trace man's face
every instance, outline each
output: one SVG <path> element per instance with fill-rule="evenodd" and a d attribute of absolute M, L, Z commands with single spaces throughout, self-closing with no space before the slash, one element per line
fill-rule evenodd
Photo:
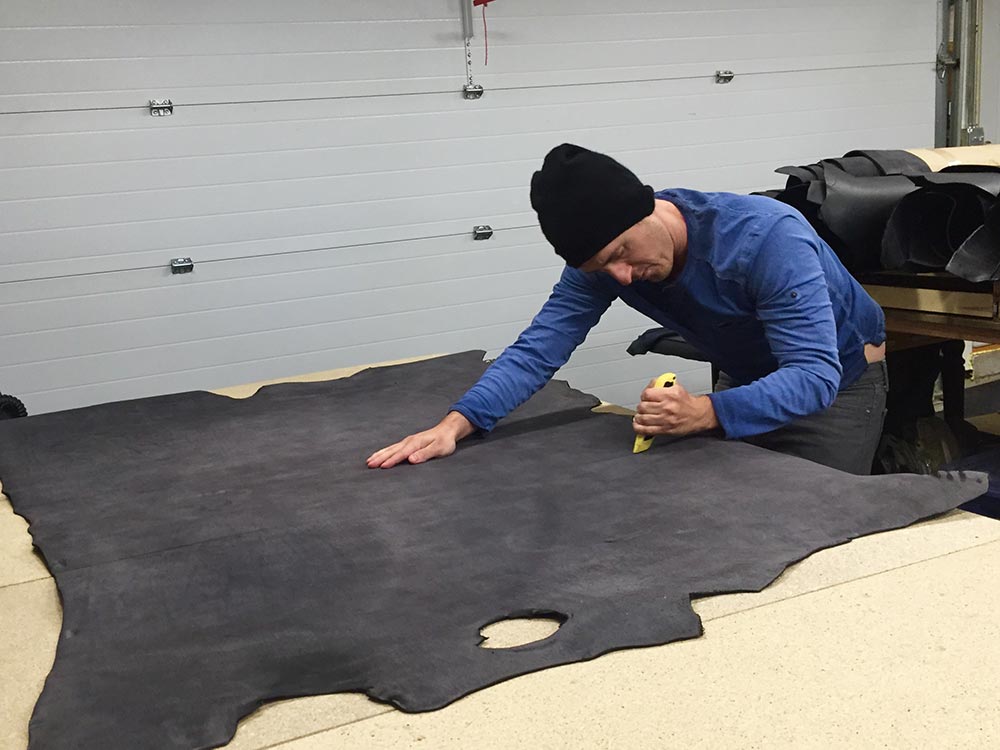
<path fill-rule="evenodd" d="M 636 281 L 665 281 L 674 269 L 674 244 L 670 235 L 654 215 L 650 215 L 618 236 L 580 267 L 581 271 L 606 273 L 619 283 L 626 286 Z"/>

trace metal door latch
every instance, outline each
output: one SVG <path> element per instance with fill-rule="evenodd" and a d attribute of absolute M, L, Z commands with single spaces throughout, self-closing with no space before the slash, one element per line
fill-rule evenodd
<path fill-rule="evenodd" d="M 953 55 L 947 54 L 942 45 L 936 57 L 936 72 L 940 81 L 944 81 L 949 69 L 957 69 L 959 65 L 959 59 Z"/>
<path fill-rule="evenodd" d="M 189 273 L 194 270 L 194 261 L 189 257 L 178 257 L 180 258 L 175 258 L 170 261 L 171 273 L 174 274 L 180 274 Z"/>
<path fill-rule="evenodd" d="M 149 102 L 149 107 L 151 116 L 168 116 L 173 114 L 173 102 L 169 99 L 163 99 L 159 100 L 155 99 L 151 99 Z"/>
<path fill-rule="evenodd" d="M 732 70 L 717 70 L 715 74 L 715 83 L 720 84 L 726 84 L 732 81 L 735 75 Z"/>
<path fill-rule="evenodd" d="M 984 128 L 980 125 L 976 124 L 971 124 L 965 128 L 965 140 L 967 140 L 967 145 L 973 146 L 976 145 L 982 145 L 986 143 Z"/>
<path fill-rule="evenodd" d="M 473 234 L 473 240 L 485 240 L 490 239 L 493 235 L 492 227 L 488 225 L 478 225 L 474 227 Z"/>

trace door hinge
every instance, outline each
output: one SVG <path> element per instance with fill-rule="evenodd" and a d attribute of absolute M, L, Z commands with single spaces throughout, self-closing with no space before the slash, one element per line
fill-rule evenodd
<path fill-rule="evenodd" d="M 169 99 L 151 99 L 149 102 L 149 108 L 151 116 L 159 116 L 159 117 L 172 115 L 173 111 L 173 102 Z"/>

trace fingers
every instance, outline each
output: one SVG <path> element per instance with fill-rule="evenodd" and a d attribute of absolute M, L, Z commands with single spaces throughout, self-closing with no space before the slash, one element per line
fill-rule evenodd
<path fill-rule="evenodd" d="M 454 452 L 454 444 L 448 444 L 442 441 L 435 440 L 423 447 L 410 453 L 407 460 L 412 464 L 420 464 L 432 459 L 446 456 Z"/>
<path fill-rule="evenodd" d="M 643 400 L 637 405 L 636 414 L 650 414 L 659 413 L 661 410 L 661 403 L 647 400 Z"/>
<path fill-rule="evenodd" d="M 633 428 L 636 434 L 650 436 L 659 434 L 663 434 L 663 428 L 657 425 L 646 424 L 642 420 L 641 415 L 636 415 L 633 419 Z"/>
<path fill-rule="evenodd" d="M 400 443 L 382 450 L 375 454 L 366 461 L 369 468 L 391 468 L 407 458 L 410 452 L 404 448 L 402 443 Z"/>
<path fill-rule="evenodd" d="M 423 463 L 437 456 L 433 454 L 431 450 L 426 448 L 414 452 L 408 456 L 408 462 L 415 465 Z"/>
<path fill-rule="evenodd" d="M 367 459 L 368 468 L 390 468 L 410 458 L 414 452 L 419 450 L 427 445 L 428 441 L 419 435 L 412 435 L 401 441 L 378 451 Z"/>
<path fill-rule="evenodd" d="M 409 436 L 404 440 L 379 450 L 367 459 L 367 467 L 387 469 L 407 461 L 412 464 L 418 464 L 423 463 L 431 459 L 449 455 L 455 451 L 455 441 L 446 435 L 442 435 L 434 430 Z"/>
<path fill-rule="evenodd" d="M 648 401 L 652 402 L 674 400 L 679 400 L 689 395 L 688 393 L 678 381 L 673 386 L 661 387 L 660 388 L 654 387 L 652 383 L 643 390 L 640 397 L 641 401 Z"/>
<path fill-rule="evenodd" d="M 395 443 L 395 444 L 388 446 L 373 453 L 367 460 L 369 465 L 376 462 L 380 462 L 396 450 L 402 443 Z"/>

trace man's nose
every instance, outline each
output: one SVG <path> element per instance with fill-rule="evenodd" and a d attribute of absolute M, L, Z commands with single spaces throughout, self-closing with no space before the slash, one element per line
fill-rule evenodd
<path fill-rule="evenodd" d="M 631 284 L 632 280 L 632 269 L 627 263 L 619 262 L 610 267 L 609 271 L 613 278 L 620 284 L 626 286 Z"/>

